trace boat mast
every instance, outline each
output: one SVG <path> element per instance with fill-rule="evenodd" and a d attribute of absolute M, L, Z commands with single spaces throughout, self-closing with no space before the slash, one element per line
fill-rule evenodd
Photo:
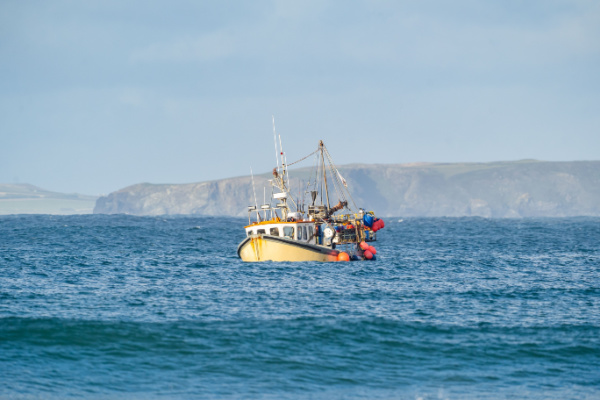
<path fill-rule="evenodd" d="M 320 150 L 321 154 L 321 159 L 323 171 L 324 187 L 326 196 L 327 206 L 327 210 L 329 210 L 330 206 L 328 191 L 327 181 L 325 164 L 324 159 L 324 145 L 322 140 L 320 140 L 319 145 Z"/>
<path fill-rule="evenodd" d="M 276 160 L 277 171 L 279 172 L 279 160 L 277 142 L 277 136 L 275 126 L 274 116 L 272 116 L 273 129 L 274 137 L 275 150 Z"/>

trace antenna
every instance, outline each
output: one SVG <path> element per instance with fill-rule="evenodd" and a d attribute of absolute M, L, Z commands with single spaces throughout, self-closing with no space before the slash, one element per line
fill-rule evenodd
<path fill-rule="evenodd" d="M 280 134 L 276 134 L 275 127 L 274 116 L 272 116 L 273 124 L 273 129 L 275 137 L 276 157 L 277 160 L 277 135 L 279 138 L 279 151 L 281 163 L 281 168 L 282 166 L 284 176 L 282 176 L 282 182 L 285 186 L 286 182 L 286 176 L 287 178 L 287 185 L 289 188 L 289 177 L 288 172 L 286 166 L 287 162 L 287 158 L 285 155 L 283 148 Z M 279 171 L 279 165 L 278 167 L 278 173 Z"/>
<path fill-rule="evenodd" d="M 282 178 L 282 182 L 285 186 L 286 182 L 285 181 L 287 177 L 287 187 L 290 188 L 289 172 L 287 169 L 287 158 L 283 149 L 281 138 L 281 134 L 278 134 L 279 138 L 280 153 L 282 166 L 284 175 Z"/>
<path fill-rule="evenodd" d="M 289 172 L 288 170 L 287 172 L 287 156 L 286 154 L 282 152 L 285 160 L 286 168 L 287 186 L 291 189 L 290 183 Z"/>
<path fill-rule="evenodd" d="M 279 139 L 280 155 L 282 167 L 284 164 L 284 153 L 281 140 L 281 136 L 279 133 Z"/>

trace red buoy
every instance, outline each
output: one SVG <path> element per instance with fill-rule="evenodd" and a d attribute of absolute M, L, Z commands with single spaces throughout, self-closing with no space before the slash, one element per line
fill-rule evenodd
<path fill-rule="evenodd" d="M 376 249 L 372 246 L 370 246 L 368 250 L 369 251 L 374 255 L 377 253 Z"/>
<path fill-rule="evenodd" d="M 385 222 L 381 219 L 376 220 L 378 221 L 373 222 L 373 228 L 372 228 L 374 232 L 376 232 L 381 229 L 385 228 Z"/>
<path fill-rule="evenodd" d="M 369 250 L 365 250 L 364 253 L 364 255 L 366 259 L 371 260 L 373 257 L 373 252 L 372 254 Z"/>
<path fill-rule="evenodd" d="M 337 257 L 337 261 L 350 261 L 350 259 L 349 255 L 345 252 L 340 252 Z"/>
<path fill-rule="evenodd" d="M 373 223 L 372 230 L 375 232 L 381 229 L 381 221 L 382 220 L 378 219 Z"/>
<path fill-rule="evenodd" d="M 366 242 L 362 241 L 361 243 L 360 241 L 360 248 L 363 250 L 368 250 L 369 246 L 370 247 Z"/>

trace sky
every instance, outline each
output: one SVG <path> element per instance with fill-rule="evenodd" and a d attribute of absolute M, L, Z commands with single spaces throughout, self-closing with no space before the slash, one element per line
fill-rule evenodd
<path fill-rule="evenodd" d="M 600 159 L 600 2 L 580 0 L 486 0 L 358 1 L 354 0 L 284 1 L 31 1 L 7 0 L 0 2 L 0 183 L 29 183 L 52 191 L 100 195 L 137 183 L 190 183 L 270 171 L 275 166 L 272 115 L 289 162 L 311 153 L 323 139 L 336 163 L 488 162 L 527 159 L 563 161 Z"/>

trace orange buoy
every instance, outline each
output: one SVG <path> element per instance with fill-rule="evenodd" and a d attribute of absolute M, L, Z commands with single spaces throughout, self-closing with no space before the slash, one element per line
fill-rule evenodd
<path fill-rule="evenodd" d="M 369 246 L 369 249 L 368 249 L 374 256 L 377 252 L 376 250 L 373 246 Z"/>
<path fill-rule="evenodd" d="M 350 259 L 349 255 L 345 252 L 340 252 L 337 257 L 337 261 L 350 261 Z"/>
<path fill-rule="evenodd" d="M 360 241 L 360 248 L 363 250 L 368 250 L 369 246 L 366 242 L 362 241 L 361 243 Z"/>
<path fill-rule="evenodd" d="M 373 257 L 373 252 L 372 254 L 369 250 L 365 250 L 364 253 L 364 255 L 366 259 L 371 260 Z"/>

